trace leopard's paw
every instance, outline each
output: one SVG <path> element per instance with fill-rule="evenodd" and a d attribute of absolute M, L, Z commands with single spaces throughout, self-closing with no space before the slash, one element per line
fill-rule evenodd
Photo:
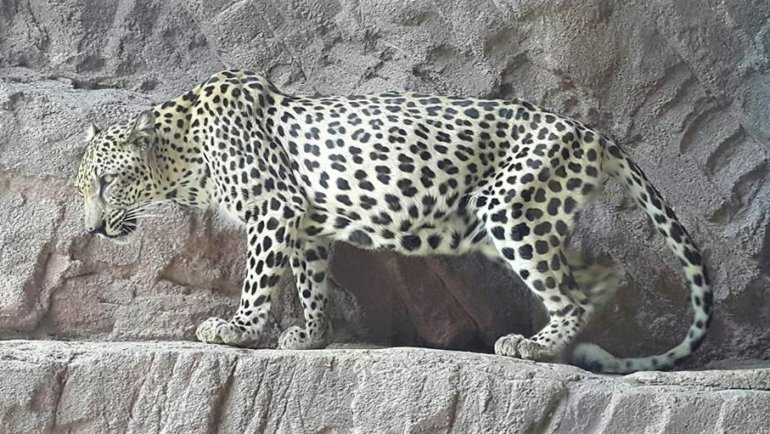
<path fill-rule="evenodd" d="M 229 321 L 224 320 L 220 318 L 212 317 L 200 324 L 196 330 L 196 336 L 199 341 L 206 343 L 223 344 L 237 346 L 247 346 L 256 341 L 255 335 L 258 333 L 248 333 L 245 327 L 239 326 Z"/>
<path fill-rule="evenodd" d="M 514 334 L 503 336 L 496 341 L 494 349 L 497 355 L 507 356 L 536 361 L 546 361 L 551 359 L 551 355 L 549 349 L 543 345 L 526 338 L 520 335 Z"/>

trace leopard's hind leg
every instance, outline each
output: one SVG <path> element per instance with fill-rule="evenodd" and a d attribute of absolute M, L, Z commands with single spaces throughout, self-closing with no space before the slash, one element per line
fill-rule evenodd
<path fill-rule="evenodd" d="M 512 184 L 497 183 L 481 192 L 476 211 L 483 222 L 490 238 L 501 256 L 543 303 L 548 313 L 549 320 L 545 327 L 530 338 L 515 334 L 504 335 L 495 343 L 495 353 L 534 360 L 551 360 L 570 344 L 595 310 L 592 298 L 581 290 L 565 253 L 565 240 L 574 223 L 574 216 L 586 200 L 584 196 L 572 194 L 565 188 L 551 188 L 561 193 L 548 192 L 550 181 L 562 183 L 558 168 L 544 168 L 538 175 L 512 177 Z M 589 279 L 581 267 L 580 277 L 587 283 Z"/>
<path fill-rule="evenodd" d="M 617 270 L 614 266 L 597 263 L 586 263 L 576 250 L 569 248 L 563 248 L 563 252 L 572 270 L 575 281 L 579 290 L 587 296 L 596 310 L 598 310 L 606 305 L 615 295 L 617 291 L 619 283 L 619 275 Z"/>

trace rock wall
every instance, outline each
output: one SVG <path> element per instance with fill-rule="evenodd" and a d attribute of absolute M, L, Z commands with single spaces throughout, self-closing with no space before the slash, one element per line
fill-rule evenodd
<path fill-rule="evenodd" d="M 770 358 L 770 187 L 768 162 L 770 125 L 770 3 L 759 0 L 653 0 L 443 1 L 380 2 L 371 0 L 246 1 L 6 0 L 0 2 L 0 270 L 0 337 L 106 340 L 192 339 L 195 326 L 209 315 L 229 316 L 236 307 L 243 264 L 242 234 L 213 217 L 175 209 L 142 225 L 138 243 L 120 247 L 82 234 L 81 209 L 73 184 L 88 121 L 106 125 L 129 113 L 178 95 L 219 69 L 235 67 L 261 71 L 286 92 L 313 94 L 359 93 L 398 90 L 499 98 L 520 97 L 592 124 L 617 138 L 674 206 L 690 234 L 702 247 L 714 281 L 716 312 L 710 337 L 690 366 L 698 366 L 718 358 Z M 488 351 L 496 338 L 506 332 L 530 333 L 542 322 L 542 313 L 515 277 L 479 258 L 403 258 L 393 254 L 361 252 L 340 244 L 335 255 L 334 317 L 339 340 Z M 619 355 L 641 355 L 664 350 L 679 341 L 689 321 L 685 282 L 675 260 L 641 212 L 612 183 L 607 186 L 607 198 L 585 210 L 573 242 L 589 258 L 622 264 L 624 281 L 616 299 L 581 338 L 599 343 Z M 283 327 L 300 317 L 290 281 L 285 281 L 275 315 Z"/>

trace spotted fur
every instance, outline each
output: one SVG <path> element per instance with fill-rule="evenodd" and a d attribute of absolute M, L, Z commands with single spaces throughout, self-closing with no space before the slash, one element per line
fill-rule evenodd
<path fill-rule="evenodd" d="M 184 95 L 101 131 L 93 130 L 78 176 L 78 187 L 85 200 L 87 231 L 118 240 L 135 231 L 138 217 L 152 204 L 163 200 L 201 209 L 219 209 L 247 228 L 248 260 L 239 309 L 230 321 L 212 317 L 196 329 L 200 341 L 245 346 L 256 342 L 264 329 L 274 290 L 284 270 L 292 271 L 304 310 L 305 325 L 285 330 L 279 340 L 279 348 L 303 349 L 324 347 L 333 336 L 325 309 L 329 303 L 328 264 L 333 241 L 343 241 L 365 249 L 393 250 L 408 255 L 456 255 L 477 251 L 510 267 L 544 304 L 551 319 L 541 331 L 528 338 L 513 333 L 499 338 L 495 345 L 495 354 L 538 360 L 551 360 L 570 344 L 601 302 L 604 285 L 591 267 L 571 267 L 563 245 L 579 210 L 598 188 L 604 173 L 619 181 L 647 214 L 683 266 L 690 288 L 694 319 L 684 342 L 662 355 L 620 360 L 594 346 L 578 346 L 575 361 L 595 371 L 618 372 L 670 368 L 700 346 L 709 322 L 711 292 L 700 252 L 672 211 L 636 164 L 612 141 L 584 125 L 518 100 L 487 100 L 402 93 L 337 97 L 300 97 L 283 94 L 262 76 L 242 71 L 227 71 L 216 74 Z"/>

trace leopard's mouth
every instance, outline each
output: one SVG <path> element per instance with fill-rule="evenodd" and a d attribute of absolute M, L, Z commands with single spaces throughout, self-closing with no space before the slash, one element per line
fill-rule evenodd
<path fill-rule="evenodd" d="M 98 235 L 118 244 L 126 244 L 130 239 L 132 234 L 134 234 L 138 226 L 137 217 L 128 217 L 121 222 L 118 228 L 118 231 L 113 233 L 108 233 L 107 231 L 103 230 L 97 233 Z"/>

